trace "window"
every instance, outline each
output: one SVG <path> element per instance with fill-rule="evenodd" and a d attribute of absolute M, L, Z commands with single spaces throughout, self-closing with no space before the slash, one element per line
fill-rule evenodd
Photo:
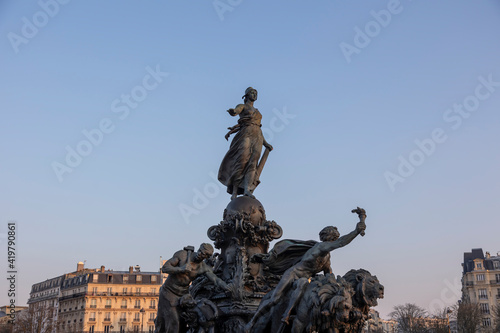
<path fill-rule="evenodd" d="M 134 308 L 139 309 L 140 307 L 140 300 L 136 300 L 135 303 L 135 304 Z"/>
<path fill-rule="evenodd" d="M 480 274 L 476 275 L 476 280 L 479 281 L 484 281 L 485 279 L 485 275 L 483 274 Z"/>
<path fill-rule="evenodd" d="M 109 274 L 107 277 L 107 281 L 108 283 L 112 283 L 113 281 L 113 275 Z"/>
<path fill-rule="evenodd" d="M 126 321 L 126 313 L 124 312 L 120 314 L 120 322 L 122 322 Z"/>
<path fill-rule="evenodd" d="M 96 308 L 96 299 L 92 299 L 91 301 L 90 308 Z"/>
<path fill-rule="evenodd" d="M 111 326 L 108 325 L 104 326 L 104 333 L 110 333 L 110 327 Z"/>
<path fill-rule="evenodd" d="M 139 332 L 139 326 L 134 326 L 133 328 L 133 332 Z"/>
<path fill-rule="evenodd" d="M 127 307 L 127 300 L 123 299 L 121 303 L 121 308 L 122 308 L 126 309 Z"/>
<path fill-rule="evenodd" d="M 477 263 L 476 266 L 477 269 L 482 269 L 482 263 Z"/>
<path fill-rule="evenodd" d="M 149 328 L 148 332 L 150 333 L 154 333 L 154 326 L 149 326 Z"/>
<path fill-rule="evenodd" d="M 155 307 L 156 303 L 156 301 L 155 300 L 151 300 L 150 303 L 150 307 L 148 308 L 153 309 L 155 309 L 156 305 Z"/>
<path fill-rule="evenodd" d="M 127 283 L 129 279 L 129 276 L 127 275 L 123 275 L 123 283 Z"/>
<path fill-rule="evenodd" d="M 106 302 L 105 308 L 111 308 L 111 299 L 107 299 Z"/>
<path fill-rule="evenodd" d="M 140 294 L 141 292 L 141 288 L 136 288 L 136 293 Z"/>
<path fill-rule="evenodd" d="M 482 323 L 482 325 L 487 327 L 491 326 L 491 319 L 489 318 L 483 318 Z"/>
<path fill-rule="evenodd" d="M 154 283 L 157 281 L 157 276 L 156 275 L 152 275 L 151 278 L 151 282 Z"/>
<path fill-rule="evenodd" d="M 139 282 L 137 283 L 142 282 L 142 276 L 141 275 L 137 275 L 136 278 L 136 282 Z"/>
<path fill-rule="evenodd" d="M 495 274 L 497 284 L 498 283 L 500 283 L 500 274 Z"/>
<path fill-rule="evenodd" d="M 112 291 L 112 287 L 108 287 L 107 290 L 107 294 L 110 295 L 111 295 Z"/>
<path fill-rule="evenodd" d="M 120 333 L 125 333 L 126 331 L 125 330 L 125 326 L 120 326 Z"/>
<path fill-rule="evenodd" d="M 123 288 L 123 291 L 122 289 L 123 294 L 127 294 L 127 288 Z"/>
<path fill-rule="evenodd" d="M 89 328 L 89 333 L 94 333 L 94 325 L 91 325 Z"/>
<path fill-rule="evenodd" d="M 155 317 L 155 313 L 150 313 L 149 319 L 150 321 L 154 321 Z"/>
<path fill-rule="evenodd" d="M 95 312 L 91 312 L 89 315 L 89 321 L 95 321 L 96 315 L 96 313 Z"/>
<path fill-rule="evenodd" d="M 479 299 L 488 299 L 487 294 L 487 290 L 485 289 L 479 289 Z"/>
<path fill-rule="evenodd" d="M 98 288 L 97 287 L 93 287 L 92 292 L 93 295 L 96 295 L 98 290 Z"/>
<path fill-rule="evenodd" d="M 106 312 L 105 315 L 104 320 L 106 321 L 110 321 L 111 320 L 110 317 L 110 312 Z"/>
<path fill-rule="evenodd" d="M 487 303 L 480 303 L 480 308 L 482 313 L 484 314 L 488 314 L 490 313 L 489 304 Z"/>
<path fill-rule="evenodd" d="M 98 281 L 98 274 L 93 274 L 93 283 L 97 283 Z"/>
<path fill-rule="evenodd" d="M 151 294 L 154 295 L 156 294 L 156 288 L 151 288 Z"/>
<path fill-rule="evenodd" d="M 494 269 L 500 269 L 500 261 L 495 261 L 493 262 L 494 266 Z"/>
<path fill-rule="evenodd" d="M 135 313 L 134 317 L 134 321 L 140 321 L 140 313 Z"/>

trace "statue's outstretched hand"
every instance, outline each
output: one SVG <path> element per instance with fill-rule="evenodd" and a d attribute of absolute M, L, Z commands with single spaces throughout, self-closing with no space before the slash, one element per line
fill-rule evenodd
<path fill-rule="evenodd" d="M 356 231 L 363 236 L 365 235 L 366 224 L 365 223 L 366 216 L 366 212 L 363 208 L 357 207 L 357 208 L 352 210 L 352 213 L 357 213 L 358 216 L 360 220 L 357 225 L 356 227 Z"/>
<path fill-rule="evenodd" d="M 273 146 L 267 143 L 264 144 L 264 145 L 266 149 L 269 149 L 267 150 L 271 151 L 273 150 Z"/>

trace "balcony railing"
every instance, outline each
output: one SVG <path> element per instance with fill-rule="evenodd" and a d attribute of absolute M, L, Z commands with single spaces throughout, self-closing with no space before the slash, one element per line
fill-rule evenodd
<path fill-rule="evenodd" d="M 96 308 L 98 306 L 94 305 L 90 305 L 90 308 Z"/>
<path fill-rule="evenodd" d="M 150 306 L 149 305 L 149 309 L 156 309 L 156 306 L 154 305 Z"/>
<path fill-rule="evenodd" d="M 490 284 L 495 285 L 495 284 L 500 285 L 500 280 L 490 280 Z"/>
<path fill-rule="evenodd" d="M 128 307 L 125 305 L 121 305 L 122 310 L 123 309 L 126 309 Z"/>
<path fill-rule="evenodd" d="M 97 320 L 94 318 L 89 318 L 89 322 L 94 322 Z"/>
<path fill-rule="evenodd" d="M 133 321 L 136 322 L 140 321 L 140 319 L 138 318 L 134 318 Z"/>
<path fill-rule="evenodd" d="M 126 322 L 126 318 L 121 318 L 120 317 L 119 322 Z"/>
<path fill-rule="evenodd" d="M 142 307 L 139 305 L 135 305 L 134 307 L 135 309 L 139 309 Z"/>
<path fill-rule="evenodd" d="M 111 308 L 111 305 L 105 305 L 105 308 Z"/>
<path fill-rule="evenodd" d="M 104 318 L 104 321 L 108 322 L 106 321 L 111 321 L 111 319 L 109 318 Z"/>
<path fill-rule="evenodd" d="M 77 295 L 84 296 L 150 296 L 155 297 L 153 296 L 158 296 L 158 293 L 154 292 L 114 292 L 110 293 L 106 292 L 89 292 L 85 293 L 81 293 Z M 65 296 L 69 298 L 74 297 L 77 297 L 73 295 L 69 295 L 71 296 Z"/>
<path fill-rule="evenodd" d="M 467 281 L 465 284 L 467 285 L 465 286 L 473 286 L 474 284 L 475 283 L 471 281 Z"/>

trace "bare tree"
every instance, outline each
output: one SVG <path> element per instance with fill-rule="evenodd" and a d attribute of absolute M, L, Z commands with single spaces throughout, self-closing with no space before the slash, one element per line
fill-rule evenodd
<path fill-rule="evenodd" d="M 430 332 L 435 333 L 449 333 L 450 328 L 449 327 L 449 315 L 453 312 L 450 308 L 446 307 L 445 308 L 439 309 L 432 315 L 429 326 L 430 330 Z"/>
<path fill-rule="evenodd" d="M 500 303 L 497 303 L 493 308 L 492 314 L 494 319 L 494 324 L 495 332 L 500 332 Z"/>
<path fill-rule="evenodd" d="M 425 318 L 427 318 L 427 311 L 413 303 L 405 303 L 407 304 L 395 306 L 393 311 L 389 314 L 393 320 L 395 320 L 398 324 L 398 332 L 405 333 L 424 333 L 428 332 L 425 322 Z"/>
<path fill-rule="evenodd" d="M 30 305 L 28 309 L 21 312 L 17 315 L 13 329 L 13 333 L 51 333 L 56 329 L 55 311 L 56 311 L 55 307 L 38 303 Z"/>
<path fill-rule="evenodd" d="M 482 314 L 479 303 L 473 303 L 466 301 L 461 301 L 456 308 L 457 328 L 459 333 L 475 333 L 479 328 L 481 324 L 482 318 Z"/>

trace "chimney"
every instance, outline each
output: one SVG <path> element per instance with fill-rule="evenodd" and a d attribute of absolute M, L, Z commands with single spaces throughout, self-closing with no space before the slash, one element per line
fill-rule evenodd
<path fill-rule="evenodd" d="M 129 266 L 129 274 L 132 274 L 133 272 L 133 266 Z"/>
<path fill-rule="evenodd" d="M 103 264 L 100 269 L 101 272 L 105 272 L 105 267 Z"/>
<path fill-rule="evenodd" d="M 140 267 L 141 266 L 137 265 L 135 267 L 136 272 L 140 272 Z"/>
<path fill-rule="evenodd" d="M 77 263 L 77 272 L 80 272 L 84 270 L 84 263 L 80 261 L 80 262 Z"/>

